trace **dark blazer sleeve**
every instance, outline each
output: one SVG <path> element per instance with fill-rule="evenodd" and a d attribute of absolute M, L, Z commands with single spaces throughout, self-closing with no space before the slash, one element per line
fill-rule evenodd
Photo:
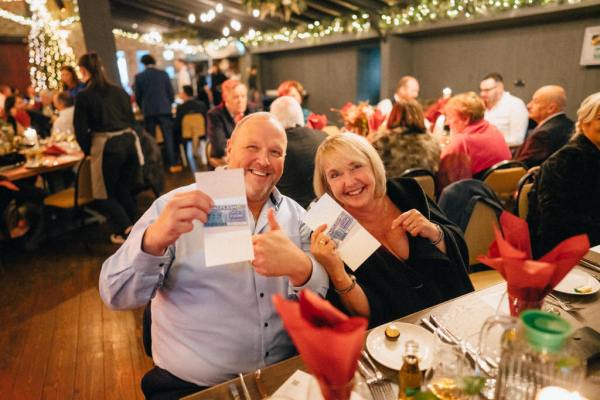
<path fill-rule="evenodd" d="M 529 169 L 540 164 L 551 154 L 549 150 L 551 145 L 550 137 L 548 133 L 545 129 L 541 129 L 531 132 L 531 133 L 523 146 L 519 151 L 515 159 L 524 163 Z"/>
<path fill-rule="evenodd" d="M 144 96 L 143 89 L 143 79 L 139 73 L 135 78 L 134 87 L 135 98 L 138 105 L 140 109 L 142 108 L 143 94 Z"/>
<path fill-rule="evenodd" d="M 208 112 L 208 136 L 210 143 L 212 147 L 212 152 L 211 156 L 217 158 L 221 158 L 225 156 L 225 153 L 227 138 L 225 130 L 226 129 L 224 121 L 222 115 L 216 108 L 213 112 Z"/>
<path fill-rule="evenodd" d="M 180 137 L 182 129 L 182 123 L 183 117 L 185 114 L 184 105 L 186 104 L 181 104 L 177 106 L 174 124 L 174 133 L 176 137 Z"/>
<path fill-rule="evenodd" d="M 174 91 L 169 76 L 165 71 L 164 73 L 165 89 L 166 91 L 168 100 L 170 105 L 173 104 L 174 100 Z"/>

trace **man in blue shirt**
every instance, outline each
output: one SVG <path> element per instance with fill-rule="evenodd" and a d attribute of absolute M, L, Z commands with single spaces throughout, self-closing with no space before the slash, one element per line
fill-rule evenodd
<path fill-rule="evenodd" d="M 293 200 L 280 194 L 275 187 L 282 174 L 287 143 L 285 131 L 279 122 L 268 113 L 257 113 L 246 117 L 239 122 L 227 144 L 228 168 L 244 168 L 247 200 L 250 212 L 255 257 L 254 261 L 207 268 L 204 264 L 203 226 L 213 201 L 193 185 L 177 189 L 159 198 L 135 225 L 127 240 L 119 250 L 104 263 L 100 277 L 100 293 L 104 302 L 113 309 L 129 309 L 144 306 L 152 297 L 152 351 L 155 368 L 147 374 L 142 383 L 142 388 L 149 399 L 171 393 L 180 396 L 230 379 L 240 372 L 248 372 L 282 360 L 294 354 L 294 348 L 271 301 L 272 295 L 279 293 L 290 296 L 306 286 L 325 296 L 328 283 L 326 272 L 310 255 L 310 232 L 300 219 L 305 211 Z"/>

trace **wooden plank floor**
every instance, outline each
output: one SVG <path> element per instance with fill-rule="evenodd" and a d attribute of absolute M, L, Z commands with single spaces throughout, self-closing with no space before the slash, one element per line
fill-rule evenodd
<path fill-rule="evenodd" d="M 98 294 L 98 280 L 101 263 L 118 248 L 107 241 L 111 229 L 106 224 L 89 226 L 46 241 L 39 250 L 28 254 L 15 244 L 2 245 L 0 258 L 0 399 L 94 399 L 144 399 L 139 385 L 143 374 L 152 367 L 152 360 L 145 355 L 141 338 L 141 322 L 142 310 L 112 311 L 104 306 Z M 167 177 L 167 189 L 193 181 L 190 172 Z M 148 192 L 139 197 L 141 212 L 154 200 Z M 91 252 L 84 247 L 84 240 L 90 244 Z"/>

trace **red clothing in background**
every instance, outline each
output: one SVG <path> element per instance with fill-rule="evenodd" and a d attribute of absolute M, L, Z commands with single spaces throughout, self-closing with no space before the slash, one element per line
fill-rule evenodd
<path fill-rule="evenodd" d="M 502 133 L 493 125 L 483 119 L 466 127 L 462 133 L 452 135 L 452 138 L 448 146 L 443 149 L 441 156 L 442 161 L 448 157 L 463 153 L 467 155 L 471 162 L 471 172 L 474 175 L 492 166 L 501 161 L 510 160 L 512 157 L 510 150 L 505 141 Z"/>

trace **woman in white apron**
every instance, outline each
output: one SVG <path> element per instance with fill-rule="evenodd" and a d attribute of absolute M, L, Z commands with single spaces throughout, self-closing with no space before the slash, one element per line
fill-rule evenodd
<path fill-rule="evenodd" d="M 74 123 L 77 140 L 85 154 L 91 156 L 91 168 L 93 192 L 94 197 L 110 216 L 116 228 L 110 238 L 111 242 L 119 244 L 124 242 L 138 214 L 136 200 L 132 193 L 133 185 L 139 166 L 144 164 L 138 137 L 133 129 L 134 119 L 129 95 L 120 87 L 108 81 L 99 56 L 93 52 L 82 55 L 78 63 L 86 88 L 77 94 L 75 101 Z"/>

